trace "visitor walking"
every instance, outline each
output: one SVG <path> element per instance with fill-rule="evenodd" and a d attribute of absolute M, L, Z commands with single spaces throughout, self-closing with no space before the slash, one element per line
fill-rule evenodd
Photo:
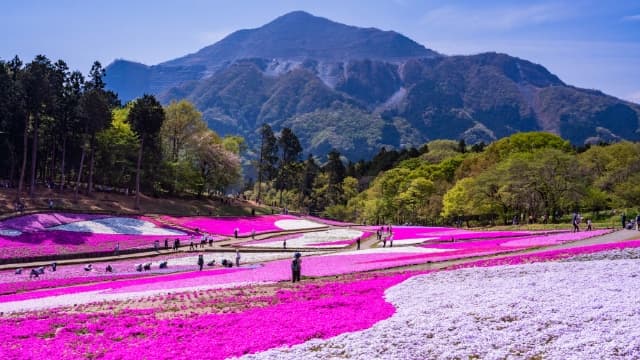
<path fill-rule="evenodd" d="M 301 255 L 298 251 L 294 254 L 294 258 L 291 265 L 292 273 L 292 282 L 295 283 L 296 281 L 300 282 L 301 270 Z"/>
<path fill-rule="evenodd" d="M 252 229 L 251 234 L 252 240 L 256 239 L 255 238 L 255 236 L 256 232 L 255 229 Z"/>
<path fill-rule="evenodd" d="M 626 215 L 624 212 L 621 216 L 621 218 L 622 228 L 625 229 L 626 227 Z"/>
<path fill-rule="evenodd" d="M 239 228 L 235 228 L 234 231 L 234 238 L 236 238 L 237 240 L 239 232 Z"/>
<path fill-rule="evenodd" d="M 165 238 L 164 242 L 164 246 L 165 250 L 168 250 L 169 249 L 168 242 L 168 238 Z"/>
<path fill-rule="evenodd" d="M 361 240 L 361 239 L 362 238 L 358 237 L 356 242 L 357 244 L 357 250 L 360 250 Z"/>
<path fill-rule="evenodd" d="M 117 256 L 119 255 L 119 252 L 120 248 L 119 241 L 115 246 L 114 251 L 114 255 Z"/>
<path fill-rule="evenodd" d="M 200 272 L 201 271 L 203 270 L 204 260 L 203 254 L 199 254 L 197 263 L 199 267 Z"/>
<path fill-rule="evenodd" d="M 382 239 L 383 241 L 383 248 L 387 247 L 386 246 L 386 243 L 387 239 L 386 234 L 385 237 L 384 235 Z"/>
<path fill-rule="evenodd" d="M 240 266 L 240 262 L 241 256 L 238 249 L 236 249 L 236 267 L 239 267 Z"/>
<path fill-rule="evenodd" d="M 591 219 L 587 219 L 586 221 L 587 225 L 587 229 L 585 230 L 590 231 L 592 230 L 592 223 Z"/>
<path fill-rule="evenodd" d="M 285 238 L 283 241 L 283 249 L 286 249 L 287 247 L 287 243 Z"/>
<path fill-rule="evenodd" d="M 579 232 L 579 224 L 578 226 L 579 217 L 577 213 L 574 213 L 572 218 L 573 230 L 572 232 Z"/>

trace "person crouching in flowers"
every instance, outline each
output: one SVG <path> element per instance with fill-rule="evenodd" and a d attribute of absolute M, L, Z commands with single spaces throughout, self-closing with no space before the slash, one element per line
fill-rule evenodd
<path fill-rule="evenodd" d="M 292 282 L 300 281 L 301 271 L 301 255 L 298 251 L 294 254 L 294 258 L 291 265 L 292 273 Z"/>

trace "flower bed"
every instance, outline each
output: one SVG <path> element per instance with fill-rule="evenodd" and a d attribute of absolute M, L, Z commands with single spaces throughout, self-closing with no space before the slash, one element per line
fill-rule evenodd
<path fill-rule="evenodd" d="M 250 236 L 253 230 L 257 234 L 287 230 L 301 230 L 319 228 L 325 227 L 325 225 L 287 215 L 268 215 L 264 216 L 214 218 L 212 217 L 180 217 L 162 216 L 161 219 L 166 222 L 176 224 L 194 230 L 204 231 L 209 233 L 227 236 L 233 236 L 236 228 L 238 229 L 238 235 L 243 237 Z"/>
<path fill-rule="evenodd" d="M 283 247 L 283 242 L 286 240 L 288 248 L 338 248 L 347 247 L 355 243 L 358 238 L 364 239 L 372 234 L 370 233 L 352 229 L 328 229 L 330 230 L 319 231 L 279 237 L 256 241 L 252 241 L 241 244 L 242 246 L 251 247 L 257 247 L 278 248 Z"/>
<path fill-rule="evenodd" d="M 341 227 L 350 226 L 354 226 L 359 224 L 357 224 L 344 222 L 318 217 L 308 215 L 303 217 L 313 222 L 318 223 L 334 226 L 343 226 Z"/>
<path fill-rule="evenodd" d="M 505 265 L 514 265 L 525 264 L 535 262 L 542 262 L 568 259 L 580 255 L 599 253 L 599 252 L 625 249 L 640 248 L 640 240 L 635 240 L 631 241 L 590 245 L 563 249 L 557 249 L 544 251 L 528 254 L 516 255 L 498 258 L 494 259 L 480 260 L 457 266 L 453 268 L 481 267 L 487 267 Z"/>
<path fill-rule="evenodd" d="M 397 359 L 609 359 L 640 359 L 640 313 L 638 309 L 637 290 L 640 285 L 637 260 L 621 260 L 580 263 L 544 263 L 510 267 L 500 267 L 437 272 L 413 277 L 387 290 L 384 297 L 397 308 L 394 315 L 363 331 L 347 333 L 325 340 L 315 339 L 292 347 L 286 346 L 246 357 L 250 359 L 376 359 L 380 358 Z"/>
<path fill-rule="evenodd" d="M 141 258 L 117 260 L 99 263 L 88 262 L 82 264 L 64 265 L 59 265 L 55 272 L 51 271 L 51 266 L 46 266 L 45 273 L 36 278 L 30 279 L 30 269 L 24 269 L 22 274 L 16 275 L 14 270 L 8 270 L 0 271 L 0 295 L 5 295 L 20 292 L 73 285 L 85 284 L 111 280 L 188 271 L 197 270 L 198 254 L 186 254 L 181 252 L 176 254 L 160 255 L 148 258 Z M 240 252 L 242 266 L 254 263 L 289 258 L 291 254 L 270 252 L 260 253 L 248 253 Z M 203 253 L 205 263 L 215 260 L 214 268 L 219 268 L 223 258 L 235 263 L 235 253 Z M 150 271 L 136 272 L 136 265 L 150 262 L 151 266 Z M 85 271 L 84 267 L 91 263 L 94 267 L 93 271 Z M 159 269 L 160 262 L 167 262 L 167 268 Z M 112 272 L 106 272 L 105 269 L 107 264 L 112 266 Z M 207 269 L 213 268 L 207 265 Z"/>
<path fill-rule="evenodd" d="M 554 274 L 547 266 L 539 272 L 517 269 L 494 275 L 467 271 L 437 273 L 444 281 L 434 282 L 430 276 L 413 278 L 408 282 L 402 283 L 410 274 L 379 276 L 340 283 L 304 283 L 293 291 L 278 291 L 274 296 L 252 297 L 242 291 L 223 302 L 208 300 L 214 292 L 204 290 L 214 279 L 250 282 L 256 277 L 276 279 L 289 273 L 289 260 L 268 263 L 263 268 L 195 272 L 77 287 L 79 292 L 62 289 L 51 290 L 46 300 L 29 293 L 13 296 L 14 301 L 21 297 L 42 303 L 68 298 L 68 305 L 104 300 L 109 302 L 88 307 L 77 306 L 0 318 L 0 339 L 7 358 L 85 357 L 123 358 L 190 357 L 224 358 L 254 353 L 257 358 L 329 358 L 341 356 L 366 359 L 390 356 L 395 358 L 444 357 L 443 351 L 455 351 L 455 356 L 465 358 L 479 353 L 485 357 L 505 357 L 512 353 L 522 337 L 530 340 L 516 350 L 534 356 L 537 346 L 545 346 L 545 356 L 560 356 L 558 341 L 547 336 L 547 328 L 542 326 L 544 337 L 534 332 L 540 327 L 524 325 L 531 319 L 549 319 L 550 314 L 557 314 L 553 324 L 575 321 L 577 325 L 592 322 L 579 314 L 592 315 L 581 305 L 564 317 L 556 310 L 567 308 L 554 303 L 544 311 L 554 291 L 575 284 L 581 289 L 593 288 L 582 284 L 592 276 L 576 275 L 576 269 L 569 269 L 561 280 L 539 282 L 540 276 Z M 611 287 L 611 276 L 631 281 L 638 277 L 624 276 L 625 271 L 606 264 L 594 271 L 604 277 L 597 282 L 602 285 L 590 295 L 573 287 L 562 294 L 574 294 L 578 300 L 571 304 L 596 304 L 595 311 L 627 308 L 619 300 L 619 287 Z M 345 270 L 350 255 L 304 258 L 303 272 L 327 274 Z M 614 352 L 614 347 L 586 346 L 581 342 L 569 341 L 579 346 L 570 353 L 607 358 Z M 469 346 L 469 341 L 483 342 L 485 336 L 466 338 L 467 324 L 476 330 L 479 325 L 494 345 Z M 589 246 L 590 251 L 640 246 L 639 241 Z M 596 321 L 594 325 L 575 336 L 591 333 L 598 338 L 609 336 L 598 332 L 613 327 Z M 633 355 L 633 340 L 619 342 L 618 354 Z M 620 322 L 622 317 L 609 318 L 634 339 L 637 334 L 628 332 L 633 326 Z M 220 313 L 220 304 L 237 304 L 238 311 Z M 604 308 L 592 297 L 603 290 L 608 293 L 598 301 L 611 303 Z M 387 298 L 398 308 L 395 316 L 393 307 L 382 298 L 386 289 Z M 192 290 L 186 293 L 167 295 L 172 289 Z M 475 315 L 487 308 L 489 317 Z M 544 307 L 527 314 L 533 305 Z M 622 289 L 635 289 L 639 284 L 632 284 Z M 548 315 L 538 317 L 526 315 L 539 313 Z M 569 251 L 572 256 L 585 249 Z M 546 299 L 532 299 L 538 293 Z M 629 293 L 621 299 L 635 299 Z M 494 313 L 496 309 L 508 309 L 503 313 Z M 565 329 L 577 329 L 570 322 Z M 150 308 L 146 303 L 164 305 Z M 465 337 L 466 342 L 457 342 L 458 337 Z M 193 351 L 184 352 L 184 346 L 189 346 Z M 372 253 L 364 256 L 389 255 Z M 452 342 L 466 345 L 453 347 Z M 453 291 L 450 284 L 459 284 Z M 539 258 L 554 259 L 553 255 Z M 548 327 L 549 332 L 558 327 Z"/>
<path fill-rule="evenodd" d="M 326 339 L 342 333 L 365 329 L 394 313 L 394 307 L 384 301 L 383 292 L 388 288 L 406 279 L 409 275 L 395 275 L 338 283 L 305 284 L 291 291 L 282 290 L 269 297 L 251 298 L 232 298 L 227 301 L 255 301 L 257 305 L 247 304 L 249 309 L 239 312 L 219 313 L 218 302 L 209 303 L 207 292 L 196 292 L 186 295 L 197 307 L 185 306 L 183 300 L 169 308 L 165 307 L 133 309 L 124 308 L 116 312 L 110 310 L 121 303 L 105 303 L 104 311 L 84 312 L 77 306 L 72 313 L 62 309 L 33 313 L 19 317 L 0 318 L 0 341 L 4 358 L 52 358 L 69 359 L 102 357 L 112 359 L 166 358 L 177 359 L 195 358 L 222 359 L 266 350 L 277 346 L 299 344 L 314 338 Z M 163 304 L 174 304 L 174 296 L 164 295 Z"/>
<path fill-rule="evenodd" d="M 473 239 L 486 239 L 508 237 L 513 237 L 530 235 L 536 233 L 531 231 L 498 231 L 468 230 L 455 228 L 439 227 L 405 226 L 396 226 L 391 228 L 394 244 L 399 245 L 412 245 L 427 242 L 449 241 L 453 240 L 457 241 Z M 369 227 L 370 230 L 375 232 L 381 227 Z M 389 236 L 386 231 L 387 227 L 383 227 L 384 231 L 382 233 L 383 236 Z"/>
<path fill-rule="evenodd" d="M 4 235 L 0 235 L 0 259 L 23 258 L 81 253 L 109 252 L 114 250 L 116 244 L 120 243 L 120 249 L 152 248 L 155 241 L 160 241 L 162 247 L 166 238 L 185 240 L 189 239 L 189 235 L 181 231 L 169 228 L 147 217 L 112 217 L 104 215 L 51 213 L 30 215 L 9 219 L 0 223 L 0 228 L 4 229 Z"/>
<path fill-rule="evenodd" d="M 500 242 L 513 240 L 508 238 L 480 241 L 434 244 L 429 247 L 402 247 L 353 251 L 321 256 L 308 256 L 303 260 L 303 276 L 327 276 L 382 269 L 394 267 L 419 264 L 427 262 L 435 262 L 504 253 L 527 248 L 527 247 L 502 247 Z M 161 292 L 173 289 L 180 289 L 186 287 L 218 287 L 236 284 L 280 281 L 290 279 L 290 260 L 279 260 L 266 263 L 263 267 L 253 268 L 245 268 L 241 271 L 228 274 L 224 273 L 208 272 L 204 275 L 185 276 L 175 279 L 168 277 L 160 277 L 152 283 L 138 284 L 134 281 L 130 282 L 123 282 L 116 288 L 110 289 L 108 293 L 139 293 L 151 291 Z M 95 288 L 89 287 L 83 289 L 74 289 L 73 292 L 90 291 L 95 291 Z M 4 297 L 0 297 L 0 302 L 11 301 Z M 95 294 L 91 299 L 99 298 L 99 294 Z M 37 296 L 46 296 L 43 292 Z M 232 253 L 228 259 L 233 260 Z M 100 286 L 97 290 L 103 291 Z M 567 238 L 576 239 L 572 236 Z M 563 236 L 558 234 L 553 236 Z"/>

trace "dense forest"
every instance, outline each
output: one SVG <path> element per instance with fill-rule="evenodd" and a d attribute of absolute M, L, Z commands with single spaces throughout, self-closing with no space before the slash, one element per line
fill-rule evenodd
<path fill-rule="evenodd" d="M 105 90 L 105 71 L 99 62 L 94 62 L 87 80 L 79 71 L 71 71 L 63 60 L 53 62 L 43 55 L 38 55 L 29 63 L 24 64 L 17 56 L 9 62 L 0 60 L 0 174 L 3 187 L 15 189 L 15 205 L 19 207 L 24 194 L 33 195 L 37 185 L 77 194 L 81 191 L 90 194 L 96 191 L 115 191 L 135 195 L 137 205 L 141 191 L 155 196 L 191 194 L 199 196 L 222 193 L 226 187 L 241 180 L 240 156 L 244 148 L 244 139 L 233 136 L 222 138 L 207 128 L 200 113 L 188 102 L 173 102 L 164 108 L 152 95 L 145 95 L 122 106 L 115 93 Z"/>
<path fill-rule="evenodd" d="M 454 224 L 463 222 L 477 224 L 505 224 L 515 222 L 558 222 L 562 217 L 574 212 L 589 213 L 591 217 L 606 216 L 605 210 L 628 209 L 635 213 L 640 202 L 640 143 L 623 142 L 575 148 L 567 141 L 553 134 L 542 132 L 517 133 L 487 145 L 479 144 L 468 146 L 462 141 L 438 140 L 427 143 L 418 150 L 387 151 L 383 149 L 372 160 L 344 165 L 336 151 L 329 153 L 326 164 L 320 168 L 313 158 L 287 165 L 296 171 L 275 173 L 270 172 L 268 164 L 263 167 L 262 188 L 256 188 L 247 194 L 260 194 L 268 200 L 333 218 L 367 223 Z M 269 129 L 265 127 L 263 138 L 270 139 Z M 263 154 L 270 154 L 271 145 L 265 145 Z M 275 153 L 271 162 L 278 163 Z M 262 144 L 274 143 L 273 139 Z"/>

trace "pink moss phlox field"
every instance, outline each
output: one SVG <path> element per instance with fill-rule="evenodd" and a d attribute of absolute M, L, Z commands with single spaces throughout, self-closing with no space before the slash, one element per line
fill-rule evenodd
<path fill-rule="evenodd" d="M 480 260 L 451 267 L 451 269 L 467 268 L 472 267 L 486 267 L 506 265 L 512 265 L 559 260 L 569 258 L 578 255 L 595 253 L 605 251 L 640 247 L 640 240 L 633 240 L 631 241 L 590 245 L 563 249 L 557 249 L 544 251 L 528 254 L 516 255 L 492 259 Z"/>
<path fill-rule="evenodd" d="M 56 255 L 74 253 L 84 253 L 113 251 L 116 244 L 120 243 L 120 249 L 152 248 L 156 239 L 164 246 L 164 239 L 171 239 L 180 238 L 183 244 L 191 237 L 187 235 L 174 236 L 148 235 L 95 234 L 63 231 L 44 231 L 46 232 L 24 233 L 15 237 L 0 236 L 0 246 L 2 250 L 0 257 L 4 259 L 11 258 Z"/>
<path fill-rule="evenodd" d="M 81 221 L 99 219 L 109 217 L 108 215 L 94 214 L 57 213 L 40 213 L 36 214 L 15 217 L 0 221 L 0 229 L 9 229 L 18 230 L 22 232 L 34 232 L 43 231 L 47 228 L 71 223 Z"/>
<path fill-rule="evenodd" d="M 157 240 L 163 243 L 165 238 L 187 240 L 191 235 L 153 235 L 105 234 L 57 230 L 49 230 L 53 227 L 91 220 L 113 218 L 106 215 L 53 213 L 41 213 L 12 218 L 0 222 L 0 229 L 18 230 L 20 234 L 16 236 L 10 236 L 0 235 L 0 259 L 58 255 L 74 253 L 86 253 L 112 251 L 119 242 L 121 250 L 129 249 L 152 248 L 153 243 Z M 120 217 L 124 219 L 131 218 L 151 223 L 160 228 L 167 228 L 167 226 L 151 218 L 140 216 Z"/>
<path fill-rule="evenodd" d="M 253 229 L 258 234 L 270 232 L 281 231 L 274 223 L 279 220 L 298 220 L 298 217 L 286 215 L 266 215 L 264 216 L 228 217 L 222 218 L 206 217 L 202 216 L 194 217 L 179 217 L 163 216 L 160 218 L 169 223 L 174 223 L 193 230 L 197 229 L 205 232 L 227 236 L 233 236 L 235 228 L 239 228 L 239 236 L 250 236 Z"/>
<path fill-rule="evenodd" d="M 437 241 L 454 239 L 455 240 L 480 239 L 507 237 L 524 236 L 534 233 L 530 231 L 496 231 L 474 230 L 468 230 L 455 228 L 437 227 L 403 226 L 392 227 L 393 240 L 402 240 L 426 238 L 432 238 L 431 241 Z M 373 231 L 377 228 L 372 227 Z"/>
<path fill-rule="evenodd" d="M 267 243 L 281 243 L 285 240 L 289 241 L 298 238 L 305 236 L 305 234 L 292 234 L 288 235 L 284 235 L 260 240 L 254 240 L 239 244 L 236 244 L 236 246 L 250 245 L 254 244 Z M 352 245 L 356 243 L 358 237 L 354 237 L 356 238 L 333 241 L 321 242 L 309 244 L 303 247 L 309 248 L 330 246 L 341 245 L 347 246 Z M 364 239 L 372 235 L 372 233 L 364 231 L 359 238 Z"/>
<path fill-rule="evenodd" d="M 194 270 L 198 267 L 195 259 L 191 265 L 171 265 L 165 269 L 159 269 L 156 264 L 150 271 L 139 272 L 135 270 L 137 264 L 151 262 L 156 263 L 189 256 L 184 253 L 176 253 L 174 254 L 160 255 L 152 257 L 114 260 L 98 263 L 87 260 L 84 264 L 58 265 L 56 272 L 52 271 L 50 266 L 45 266 L 45 273 L 36 278 L 30 278 L 30 268 L 24 269 L 21 275 L 16 274 L 14 269 L 0 271 L 0 296 L 17 292 L 84 284 L 120 279 L 142 277 L 154 274 L 166 274 L 176 272 Z M 91 271 L 85 271 L 84 266 L 91 263 L 95 268 Z M 106 272 L 105 269 L 107 264 L 112 266 L 112 272 Z"/>
<path fill-rule="evenodd" d="M 308 216 L 304 216 L 304 218 L 314 222 L 316 222 L 328 225 L 335 226 L 353 226 L 358 224 L 344 222 L 318 217 L 307 215 Z"/>
<path fill-rule="evenodd" d="M 39 280 L 27 280 L 16 282 L 0 283 L 0 295 L 13 294 L 20 292 L 24 292 L 44 289 L 71 286 L 108 281 L 126 279 L 146 276 L 147 274 L 140 273 L 138 274 L 128 274 L 98 275 L 78 277 L 45 279 Z"/>
<path fill-rule="evenodd" d="M 359 237 L 339 241 L 327 242 L 323 242 L 310 244 L 310 247 L 316 246 L 319 247 L 337 245 L 346 245 L 346 246 L 355 244 L 358 238 L 362 239 L 366 239 L 372 235 L 372 233 L 368 232 L 363 232 L 363 234 Z"/>
<path fill-rule="evenodd" d="M 117 312 L 79 312 L 68 313 L 61 309 L 29 313 L 25 316 L 0 318 L 0 356 L 4 359 L 66 359 L 89 358 L 118 359 L 220 359 L 258 352 L 281 346 L 289 346 L 305 342 L 313 338 L 325 339 L 347 332 L 357 331 L 368 328 L 380 320 L 390 317 L 395 311 L 394 307 L 385 301 L 383 295 L 385 290 L 408 278 L 408 274 L 402 274 L 341 283 L 305 284 L 294 290 L 278 290 L 268 306 L 252 307 L 245 311 L 219 314 L 179 314 L 166 318 L 157 318 L 156 313 L 167 309 L 124 309 Z M 241 296 L 236 301 L 244 301 Z"/>
<path fill-rule="evenodd" d="M 285 240 L 290 240 L 302 237 L 305 234 L 301 234 L 297 233 L 296 234 L 292 234 L 270 237 L 265 239 L 257 240 L 253 240 L 236 244 L 232 245 L 238 247 L 245 245 L 248 245 L 264 243 L 278 242 L 282 242 Z"/>
<path fill-rule="evenodd" d="M 154 289 L 165 289 L 169 290 L 186 286 L 190 283 L 196 282 L 202 286 L 207 285 L 209 280 L 218 276 L 238 272 L 246 271 L 249 268 L 216 268 L 204 271 L 185 272 L 159 276 L 149 276 L 148 274 L 142 273 L 136 278 L 117 281 L 103 281 L 99 283 L 69 287 L 64 287 L 48 289 L 38 291 L 4 295 L 0 296 L 0 303 L 32 299 L 46 298 L 47 297 L 72 294 L 78 294 L 86 292 L 101 291 L 108 293 L 139 291 Z M 100 300 L 96 296 L 96 301 Z"/>
<path fill-rule="evenodd" d="M 537 236 L 528 236 L 520 238 L 512 239 L 509 241 L 503 241 L 500 246 L 509 247 L 524 247 L 543 246 L 559 244 L 583 239 L 591 237 L 600 236 L 611 232 L 611 229 L 600 229 L 600 230 L 576 232 L 574 233 L 555 233 Z"/>

